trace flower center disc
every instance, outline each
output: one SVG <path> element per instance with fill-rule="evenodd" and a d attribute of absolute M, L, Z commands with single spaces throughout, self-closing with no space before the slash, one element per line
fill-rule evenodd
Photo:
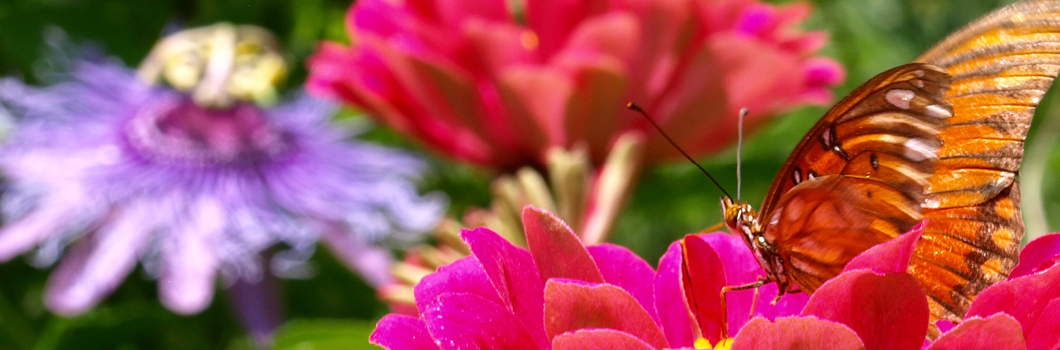
<path fill-rule="evenodd" d="M 131 145 L 149 159 L 167 162 L 182 162 L 196 164 L 257 163 L 273 157 L 287 148 L 287 137 L 266 119 L 261 109 L 250 103 L 239 103 L 227 109 L 211 109 L 198 106 L 189 98 L 173 98 L 142 109 L 130 122 L 126 133 Z"/>

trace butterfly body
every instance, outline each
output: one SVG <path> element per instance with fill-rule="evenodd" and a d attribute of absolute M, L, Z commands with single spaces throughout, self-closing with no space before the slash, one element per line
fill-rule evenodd
<path fill-rule="evenodd" d="M 811 293 L 840 272 L 853 257 L 872 246 L 899 236 L 927 218 L 927 225 L 908 269 L 927 293 L 933 319 L 959 320 L 976 294 L 990 284 L 1004 279 L 1015 265 L 1023 228 L 1019 208 L 1018 167 L 1022 159 L 1022 146 L 1035 107 L 1060 70 L 1060 1 L 1039 0 L 1016 3 L 986 16 L 951 35 L 915 61 L 877 75 L 834 106 L 807 132 L 774 180 L 760 211 L 723 197 L 724 220 L 731 231 L 743 237 L 765 271 L 765 281 L 777 282 L 781 293 L 800 291 Z"/>

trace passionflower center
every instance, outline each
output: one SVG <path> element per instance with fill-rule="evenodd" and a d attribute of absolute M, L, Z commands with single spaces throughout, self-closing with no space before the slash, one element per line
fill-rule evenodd
<path fill-rule="evenodd" d="M 268 120 L 260 108 L 250 103 L 238 103 L 228 108 L 218 109 L 199 107 L 188 97 L 168 99 L 142 109 L 128 124 L 127 133 L 130 144 L 147 158 L 154 161 L 205 164 L 257 163 L 282 153 L 289 146 L 284 133 Z"/>

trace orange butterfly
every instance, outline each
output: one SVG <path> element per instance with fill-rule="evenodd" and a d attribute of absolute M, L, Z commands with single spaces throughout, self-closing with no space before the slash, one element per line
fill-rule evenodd
<path fill-rule="evenodd" d="M 909 268 L 928 295 L 932 318 L 959 321 L 974 297 L 988 285 L 1005 279 L 1017 262 L 1019 245 L 1024 232 L 1016 173 L 1023 156 L 1023 143 L 1035 108 L 1060 69 L 1060 1 L 1023 1 L 995 11 L 949 36 L 914 62 L 894 68 L 869 80 L 827 112 L 800 142 L 775 179 L 759 213 L 745 203 L 723 198 L 725 222 L 732 232 L 742 235 L 768 276 L 761 283 L 776 282 L 782 294 L 800 291 L 811 293 L 825 281 L 836 276 L 853 257 L 868 248 L 906 232 L 923 219 L 929 220 Z"/>

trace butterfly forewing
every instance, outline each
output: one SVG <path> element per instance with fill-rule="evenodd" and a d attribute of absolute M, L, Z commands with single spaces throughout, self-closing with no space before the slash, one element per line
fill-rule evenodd
<path fill-rule="evenodd" d="M 911 263 L 910 270 L 928 293 L 933 319 L 959 320 L 975 296 L 986 286 L 1005 279 L 1017 262 L 1019 245 L 1024 229 L 1019 206 L 1019 192 L 1016 172 L 1023 156 L 1023 142 L 1036 106 L 1053 81 L 1060 67 L 1060 1 L 1029 1 L 1014 4 L 986 16 L 952 35 L 916 60 L 940 67 L 954 78 L 945 98 L 953 107 L 953 116 L 939 136 L 943 141 L 935 171 L 929 179 L 924 215 L 929 221 Z"/>
<path fill-rule="evenodd" d="M 811 293 L 826 280 L 838 274 L 849 260 L 866 249 L 904 233 L 920 221 L 927 178 L 933 173 L 936 154 L 942 145 L 938 135 L 953 111 L 943 100 L 950 76 L 932 66 L 924 64 L 908 64 L 885 72 L 870 80 L 828 112 L 807 134 L 776 178 L 757 221 L 764 224 L 764 235 L 771 249 L 757 248 L 764 261 L 779 261 L 783 272 L 771 271 L 770 275 L 784 287 L 792 281 L 802 290 Z"/>
<path fill-rule="evenodd" d="M 826 113 L 800 142 L 775 179 L 760 210 L 763 214 L 771 212 L 782 195 L 801 182 L 824 175 L 841 174 L 853 158 L 861 157 L 877 158 L 871 163 L 883 168 L 883 174 L 893 174 L 896 167 L 902 175 L 895 178 L 882 177 L 895 183 L 923 182 L 931 173 L 931 162 L 923 161 L 934 157 L 941 144 L 937 134 L 952 110 L 942 99 L 949 82 L 949 75 L 929 65 L 915 63 L 898 67 L 880 74 L 861 86 Z M 896 163 L 879 159 L 905 159 L 909 161 Z"/>

